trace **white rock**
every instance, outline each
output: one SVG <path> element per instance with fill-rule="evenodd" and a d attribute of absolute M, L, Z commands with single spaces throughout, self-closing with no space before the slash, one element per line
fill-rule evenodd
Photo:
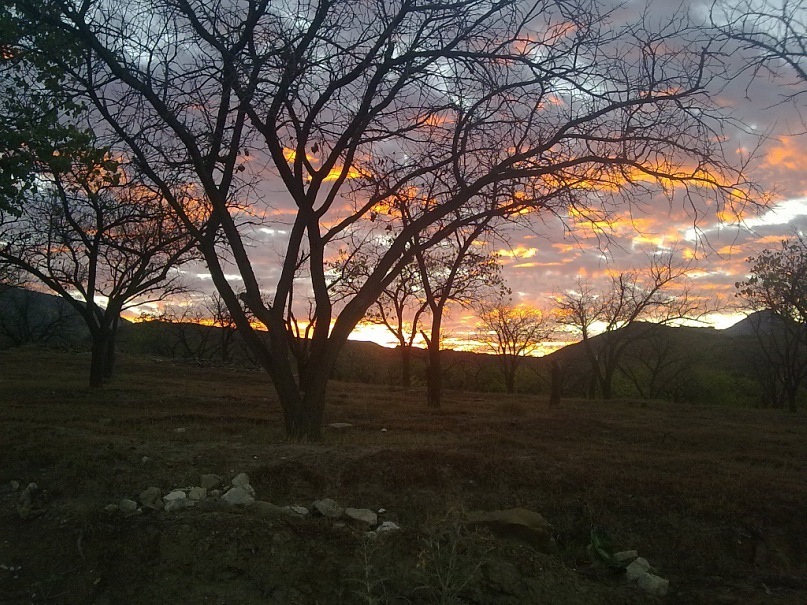
<path fill-rule="evenodd" d="M 242 487 L 250 485 L 250 480 L 247 474 L 241 473 L 234 477 L 231 483 L 233 487 Z"/>
<path fill-rule="evenodd" d="M 349 423 L 340 422 L 336 422 L 334 423 L 330 423 L 328 426 L 332 428 L 339 429 L 348 428 L 353 426 L 353 425 Z"/>
<path fill-rule="evenodd" d="M 204 487 L 194 486 L 189 490 L 188 494 L 188 498 L 193 501 L 197 501 L 205 499 L 207 495 L 207 491 Z"/>
<path fill-rule="evenodd" d="M 629 550 L 625 551 L 619 552 L 613 554 L 614 559 L 619 562 L 622 563 L 634 560 L 638 557 L 638 552 L 635 550 Z"/>
<path fill-rule="evenodd" d="M 397 531 L 401 528 L 395 523 L 391 521 L 385 521 L 376 529 L 376 533 L 382 533 L 386 532 Z"/>
<path fill-rule="evenodd" d="M 301 506 L 289 506 L 288 509 L 292 512 L 299 515 L 303 516 L 307 516 L 309 513 L 309 509 L 305 507 Z"/>
<path fill-rule="evenodd" d="M 313 511 L 324 517 L 333 518 L 340 518 L 344 512 L 344 509 L 331 499 L 326 498 L 313 502 L 312 507 Z"/>
<path fill-rule="evenodd" d="M 248 505 L 255 501 L 253 494 L 243 486 L 236 486 L 227 491 L 221 498 L 223 500 L 229 504 L 234 505 Z M 251 487 L 248 484 L 247 487 Z"/>
<path fill-rule="evenodd" d="M 146 464 L 150 462 L 151 462 L 151 458 L 147 456 L 143 456 L 141 459 L 141 464 Z"/>
<path fill-rule="evenodd" d="M 349 518 L 369 526 L 375 526 L 377 523 L 377 514 L 369 509 L 345 508 L 344 514 Z"/>
<path fill-rule="evenodd" d="M 212 490 L 220 487 L 222 483 L 222 478 L 217 475 L 213 474 L 204 474 L 200 476 L 199 485 L 207 490 Z"/>
<path fill-rule="evenodd" d="M 186 428 L 182 427 L 178 428 L 177 428 L 172 432 L 176 433 L 181 434 L 186 432 Z"/>
<path fill-rule="evenodd" d="M 379 508 L 377 512 L 379 514 L 383 514 L 387 512 L 385 508 Z"/>
<path fill-rule="evenodd" d="M 171 512 L 185 507 L 187 503 L 187 494 L 181 490 L 174 490 L 163 498 L 164 502 L 164 510 L 167 512 Z"/>
<path fill-rule="evenodd" d="M 383 428 L 382 427 L 381 432 L 387 432 L 389 431 L 385 428 Z"/>
<path fill-rule="evenodd" d="M 638 578 L 638 587 L 651 595 L 663 597 L 667 594 L 669 586 L 669 580 L 660 577 L 649 573 L 646 573 Z"/>
<path fill-rule="evenodd" d="M 139 500 L 142 506 L 150 509 L 159 510 L 163 508 L 164 504 L 162 500 L 162 493 L 159 487 L 150 487 L 142 491 L 139 496 Z"/>
<path fill-rule="evenodd" d="M 647 574 L 650 567 L 650 564 L 643 558 L 639 557 L 632 562 L 626 569 L 626 575 L 629 580 L 634 581 Z"/>
<path fill-rule="evenodd" d="M 130 499 L 123 499 L 118 503 L 118 508 L 121 512 L 126 513 L 135 512 L 138 508 L 137 502 Z"/>

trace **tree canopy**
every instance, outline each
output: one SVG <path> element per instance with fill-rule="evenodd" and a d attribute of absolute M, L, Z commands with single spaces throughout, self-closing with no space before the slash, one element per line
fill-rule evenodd
<path fill-rule="evenodd" d="M 64 35 L 81 49 L 81 63 L 65 62 L 69 93 L 92 108 L 96 132 L 121 140 L 120 152 L 135 162 L 199 242 L 214 283 L 248 343 L 273 380 L 291 437 L 318 436 L 328 378 L 342 344 L 370 307 L 419 252 L 495 217 L 546 220 L 595 207 L 606 214 L 632 200 L 631 193 L 697 196 L 706 188 L 719 206 L 744 200 L 742 168 L 725 159 L 721 145 L 726 118 L 707 91 L 723 70 L 714 40 L 680 14 L 665 23 L 620 21 L 597 0 L 460 0 L 436 3 L 378 0 L 268 1 L 139 0 L 122 5 L 104 0 L 49 0 L 48 5 L 15 0 L 15 11 Z M 385 235 L 390 243 L 358 290 L 339 304 L 332 298 L 326 260 L 336 254 L 342 238 L 357 230 Z M 244 206 L 267 205 L 259 212 L 285 229 L 279 270 L 263 274 L 240 221 Z M 309 345 L 300 349 L 298 324 L 289 320 L 306 308 Z M 269 328 L 266 340 L 253 331 L 246 310 Z"/>

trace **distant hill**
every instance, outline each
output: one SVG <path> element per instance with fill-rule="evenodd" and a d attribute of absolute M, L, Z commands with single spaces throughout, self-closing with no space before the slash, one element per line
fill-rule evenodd
<path fill-rule="evenodd" d="M 0 284 L 0 348 L 30 344 L 37 344 L 59 346 L 79 346 L 89 339 L 89 331 L 83 319 L 78 313 L 66 300 L 59 296 L 19 287 L 8 286 Z M 128 320 L 122 320 L 122 324 L 129 324 Z"/>
<path fill-rule="evenodd" d="M 755 336 L 760 330 L 764 333 L 772 333 L 777 325 L 780 321 L 779 317 L 773 312 L 769 310 L 761 310 L 750 314 L 740 321 L 722 331 L 725 335 L 733 337 L 740 337 Z"/>
<path fill-rule="evenodd" d="M 66 301 L 60 297 L 22 288 L 5 286 L 0 285 L 0 346 L 6 347 L 30 344 L 64 345 L 81 341 L 89 335 L 84 321 Z"/>
<path fill-rule="evenodd" d="M 619 397 L 651 398 L 732 405 L 754 405 L 759 399 L 758 373 L 760 354 L 753 322 L 771 322 L 769 314 L 758 311 L 725 330 L 702 327 L 675 327 L 638 322 L 625 329 L 629 341 L 623 359 L 623 369 L 615 379 L 614 395 Z M 118 347 L 122 352 L 186 360 L 195 363 L 256 367 L 255 360 L 236 331 L 192 323 L 174 323 L 155 321 L 133 323 L 124 321 L 120 327 Z M 16 288 L 0 287 L 0 347 L 14 346 L 28 342 L 50 345 L 87 346 L 88 332 L 82 320 L 68 304 L 57 296 Z M 550 369 L 555 361 L 563 368 L 563 397 L 585 397 L 591 382 L 591 373 L 582 343 L 574 343 L 544 357 L 524 359 L 516 381 L 517 391 L 535 394 L 548 394 Z M 341 352 L 332 375 L 333 379 L 395 386 L 400 384 L 401 368 L 400 351 L 371 342 L 349 341 Z M 443 360 L 445 388 L 481 392 L 500 392 L 506 389 L 496 356 L 490 354 L 445 350 Z M 413 388 L 424 388 L 427 352 L 416 348 L 412 353 Z M 592 339 L 595 346 L 607 336 L 599 335 Z"/>

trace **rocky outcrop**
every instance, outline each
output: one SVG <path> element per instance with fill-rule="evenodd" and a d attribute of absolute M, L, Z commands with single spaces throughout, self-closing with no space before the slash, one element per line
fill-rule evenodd
<path fill-rule="evenodd" d="M 557 552 L 557 547 L 553 537 L 551 525 L 539 513 L 521 508 L 503 510 L 489 511 L 475 511 L 467 514 L 466 523 L 469 527 L 484 527 L 503 538 L 517 540 L 527 544 L 546 554 L 552 554 Z"/>

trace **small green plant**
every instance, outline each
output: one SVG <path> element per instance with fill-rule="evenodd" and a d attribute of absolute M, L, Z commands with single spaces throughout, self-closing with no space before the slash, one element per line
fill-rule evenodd
<path fill-rule="evenodd" d="M 422 548 L 419 554 L 417 566 L 424 583 L 417 589 L 428 591 L 430 602 L 440 605 L 452 605 L 462 602 L 459 597 L 470 585 L 483 565 L 490 548 L 479 534 L 469 530 L 462 522 L 460 515 L 450 512 L 447 516 L 435 525 L 428 527 L 426 536 L 422 540 Z"/>
<path fill-rule="evenodd" d="M 356 562 L 353 567 L 353 577 L 348 578 L 348 582 L 354 586 L 352 593 L 359 601 L 368 605 L 383 605 L 389 602 L 384 579 L 379 573 L 375 562 L 377 546 L 374 537 L 367 535 L 362 540 L 356 554 Z"/>

